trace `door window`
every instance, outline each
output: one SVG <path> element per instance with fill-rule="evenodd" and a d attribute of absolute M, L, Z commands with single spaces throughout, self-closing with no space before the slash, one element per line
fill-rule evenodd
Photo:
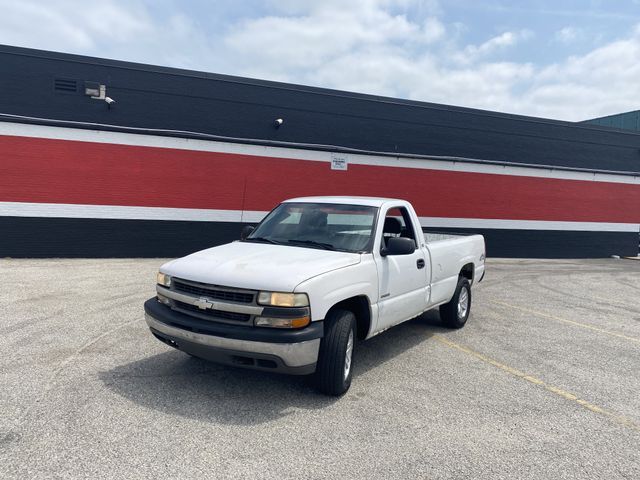
<path fill-rule="evenodd" d="M 414 230 L 408 210 L 403 207 L 396 207 L 388 210 L 385 217 L 383 232 L 383 243 L 386 247 L 389 238 L 396 237 L 411 238 L 417 246 Z"/>

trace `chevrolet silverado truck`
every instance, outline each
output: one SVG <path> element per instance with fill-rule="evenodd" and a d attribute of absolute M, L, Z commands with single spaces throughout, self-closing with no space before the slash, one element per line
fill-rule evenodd
<path fill-rule="evenodd" d="M 483 237 L 425 233 L 410 202 L 395 199 L 360 197 L 306 197 L 284 201 L 268 214 L 255 229 L 250 226 L 244 228 L 238 241 L 200 251 L 164 264 L 157 275 L 156 295 L 144 304 L 146 321 L 153 335 L 162 342 L 193 356 L 225 364 L 297 375 L 314 374 L 318 389 L 325 394 L 340 395 L 348 390 L 352 381 L 355 341 L 369 338 L 438 306 L 442 322 L 450 328 L 462 328 L 468 320 L 471 306 L 471 286 L 485 275 L 485 247 Z"/>

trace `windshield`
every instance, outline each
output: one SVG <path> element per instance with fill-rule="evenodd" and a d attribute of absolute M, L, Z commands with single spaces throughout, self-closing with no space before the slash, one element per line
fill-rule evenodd
<path fill-rule="evenodd" d="M 244 241 L 270 243 L 349 252 L 370 252 L 372 241 L 377 208 L 368 206 L 320 203 L 283 203 L 271 212 Z"/>

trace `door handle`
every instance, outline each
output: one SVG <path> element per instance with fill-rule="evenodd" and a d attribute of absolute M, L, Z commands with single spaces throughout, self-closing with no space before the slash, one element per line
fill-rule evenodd
<path fill-rule="evenodd" d="M 417 268 L 420 269 L 424 268 L 425 266 L 425 260 L 423 259 L 418 259 L 417 262 Z"/>

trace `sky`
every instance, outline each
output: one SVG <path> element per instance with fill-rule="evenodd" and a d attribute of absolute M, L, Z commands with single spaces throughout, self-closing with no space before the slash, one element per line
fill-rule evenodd
<path fill-rule="evenodd" d="M 49 50 L 241 76 L 572 121 L 640 109 L 640 0 L 320 0 L 312 1 L 276 0 L 101 0 L 97 2 L 22 0 L 0 0 L 0 43 Z"/>

